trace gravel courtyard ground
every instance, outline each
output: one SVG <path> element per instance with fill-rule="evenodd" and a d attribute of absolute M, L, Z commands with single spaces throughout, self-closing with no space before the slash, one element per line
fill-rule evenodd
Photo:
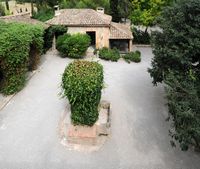
<path fill-rule="evenodd" d="M 142 62 L 138 64 L 134 63 L 128 64 L 122 60 L 116 63 L 100 61 L 104 66 L 106 89 L 104 89 L 102 98 L 111 102 L 112 108 L 112 135 L 102 148 L 96 152 L 90 153 L 71 151 L 65 148 L 60 142 L 58 134 L 58 125 L 60 117 L 66 106 L 66 101 L 58 95 L 60 91 L 61 76 L 66 65 L 73 60 L 65 58 L 61 58 L 51 51 L 43 57 L 43 61 L 39 70 L 31 79 L 23 90 L 16 95 L 0 113 L 0 169 L 200 169 L 200 155 L 191 151 L 185 152 L 180 151 L 179 148 L 172 148 L 170 144 L 170 138 L 168 135 L 169 125 L 165 120 L 167 117 L 167 109 L 165 105 L 163 86 L 153 87 L 147 69 L 150 65 L 150 61 L 152 57 L 151 48 L 140 48 L 142 55 Z"/>

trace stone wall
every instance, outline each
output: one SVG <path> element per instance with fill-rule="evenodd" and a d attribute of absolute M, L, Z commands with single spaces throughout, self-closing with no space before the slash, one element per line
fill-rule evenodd
<path fill-rule="evenodd" d="M 68 33 L 72 34 L 79 33 L 85 33 L 91 31 L 95 31 L 96 33 L 96 48 L 109 47 L 109 40 L 110 32 L 109 27 L 68 27 Z"/>

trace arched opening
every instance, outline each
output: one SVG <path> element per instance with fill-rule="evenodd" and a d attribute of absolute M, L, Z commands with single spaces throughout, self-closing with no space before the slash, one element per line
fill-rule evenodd
<path fill-rule="evenodd" d="M 29 56 L 28 69 L 29 71 L 33 71 L 33 70 L 37 69 L 37 66 L 39 62 L 40 56 L 39 51 L 36 46 L 35 44 L 31 44 L 30 47 Z"/>

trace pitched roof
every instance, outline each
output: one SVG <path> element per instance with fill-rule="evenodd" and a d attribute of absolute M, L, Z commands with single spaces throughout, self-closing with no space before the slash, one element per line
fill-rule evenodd
<path fill-rule="evenodd" d="M 51 25 L 58 25 L 75 26 L 110 26 L 110 25 L 112 18 L 110 15 L 107 15 L 96 11 L 92 9 L 64 9 L 59 11 L 61 13 L 57 16 L 56 16 L 52 19 L 51 19 L 45 23 L 47 23 Z"/>
<path fill-rule="evenodd" d="M 25 12 L 27 13 L 21 13 L 16 15 L 12 15 L 4 16 L 0 17 L 0 20 L 7 22 L 15 22 L 34 24 L 33 25 L 39 24 L 46 28 L 49 26 L 43 22 L 39 21 L 35 19 L 32 19 L 30 15 L 30 12 Z"/>
<path fill-rule="evenodd" d="M 129 25 L 127 25 L 119 23 L 111 22 L 110 33 L 110 39 L 133 39 L 133 36 Z"/>

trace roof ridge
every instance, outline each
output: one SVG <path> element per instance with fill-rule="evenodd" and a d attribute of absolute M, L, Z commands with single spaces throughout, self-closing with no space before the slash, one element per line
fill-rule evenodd
<path fill-rule="evenodd" d="M 101 20 L 104 24 L 107 24 L 105 20 L 105 18 L 101 18 L 104 16 L 101 16 L 106 14 L 104 14 L 99 12 L 93 9 L 90 9 L 97 15 L 98 15 Z M 110 26 L 111 22 L 111 20 L 109 24 Z"/>
<path fill-rule="evenodd" d="M 75 8 L 72 8 L 68 9 L 64 9 L 60 11 L 60 15 L 54 17 L 46 22 L 46 23 L 51 24 L 59 24 L 71 26 L 76 25 L 80 25 L 87 26 L 91 25 L 102 26 L 108 26 L 110 27 L 112 17 L 108 15 L 101 13 L 93 9 L 88 8 L 82 9 Z"/>

